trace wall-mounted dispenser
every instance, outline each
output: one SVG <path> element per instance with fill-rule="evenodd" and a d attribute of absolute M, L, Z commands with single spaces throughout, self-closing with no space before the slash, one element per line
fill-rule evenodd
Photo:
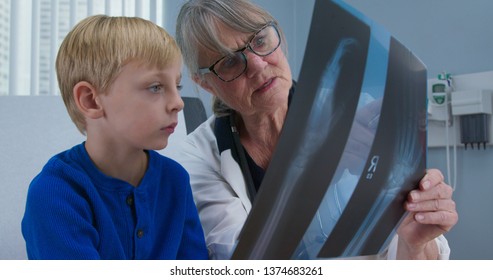
<path fill-rule="evenodd" d="M 490 142 L 489 136 L 490 134 L 490 120 L 492 112 L 492 98 L 493 90 L 480 89 L 478 90 L 474 90 L 456 91 L 452 93 L 451 102 L 452 115 L 459 116 L 460 128 L 460 140 L 466 149 L 469 145 L 473 150 L 475 145 L 479 150 L 482 145 L 486 150 L 486 144 Z"/>
<path fill-rule="evenodd" d="M 451 115 L 451 111 L 449 107 L 450 103 L 450 92 L 447 85 L 443 82 L 439 82 L 432 85 L 432 89 L 428 96 L 429 103 L 428 106 L 429 119 L 437 121 L 445 121 L 450 127 L 452 119 Z"/>

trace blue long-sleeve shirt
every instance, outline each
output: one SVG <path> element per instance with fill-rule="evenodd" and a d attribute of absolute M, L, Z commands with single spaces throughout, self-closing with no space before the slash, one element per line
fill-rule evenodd
<path fill-rule="evenodd" d="M 82 143 L 51 158 L 41 171 L 30 184 L 24 217 L 22 223 L 22 231 L 26 244 L 28 259 L 206 259 L 208 255 L 203 232 L 192 196 L 188 174 L 183 167 L 174 161 L 150 150 L 148 168 L 139 186 L 135 187 L 121 180 L 104 175 L 93 164 Z"/>

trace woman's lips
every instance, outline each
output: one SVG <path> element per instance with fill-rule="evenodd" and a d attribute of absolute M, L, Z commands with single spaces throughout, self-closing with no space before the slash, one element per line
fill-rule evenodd
<path fill-rule="evenodd" d="M 268 91 L 273 85 L 273 83 L 275 79 L 276 78 L 272 78 L 270 79 L 260 87 L 255 90 L 256 93 L 260 93 Z"/>

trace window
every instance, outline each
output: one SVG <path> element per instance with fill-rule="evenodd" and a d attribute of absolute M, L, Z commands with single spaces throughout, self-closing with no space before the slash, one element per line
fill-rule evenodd
<path fill-rule="evenodd" d="M 64 37 L 75 24 L 85 17 L 95 14 L 105 14 L 115 16 L 136 16 L 148 19 L 161 26 L 165 25 L 164 19 L 166 1 L 150 0 L 0 0 L 0 95 L 55 95 L 59 94 L 58 86 L 54 67 L 57 51 Z"/>

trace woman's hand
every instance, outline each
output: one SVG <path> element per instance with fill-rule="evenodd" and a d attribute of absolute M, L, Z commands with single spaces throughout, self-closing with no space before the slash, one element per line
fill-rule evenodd
<path fill-rule="evenodd" d="M 441 172 L 436 169 L 430 169 L 422 179 L 419 184 L 419 188 L 410 192 L 404 206 L 409 213 L 398 228 L 399 242 L 397 256 L 398 259 L 437 259 L 438 255 L 438 249 L 434 239 L 439 236 L 449 231 L 458 221 L 458 216 L 455 203 L 452 199 L 453 190 L 450 186 L 443 182 L 444 178 Z"/>

